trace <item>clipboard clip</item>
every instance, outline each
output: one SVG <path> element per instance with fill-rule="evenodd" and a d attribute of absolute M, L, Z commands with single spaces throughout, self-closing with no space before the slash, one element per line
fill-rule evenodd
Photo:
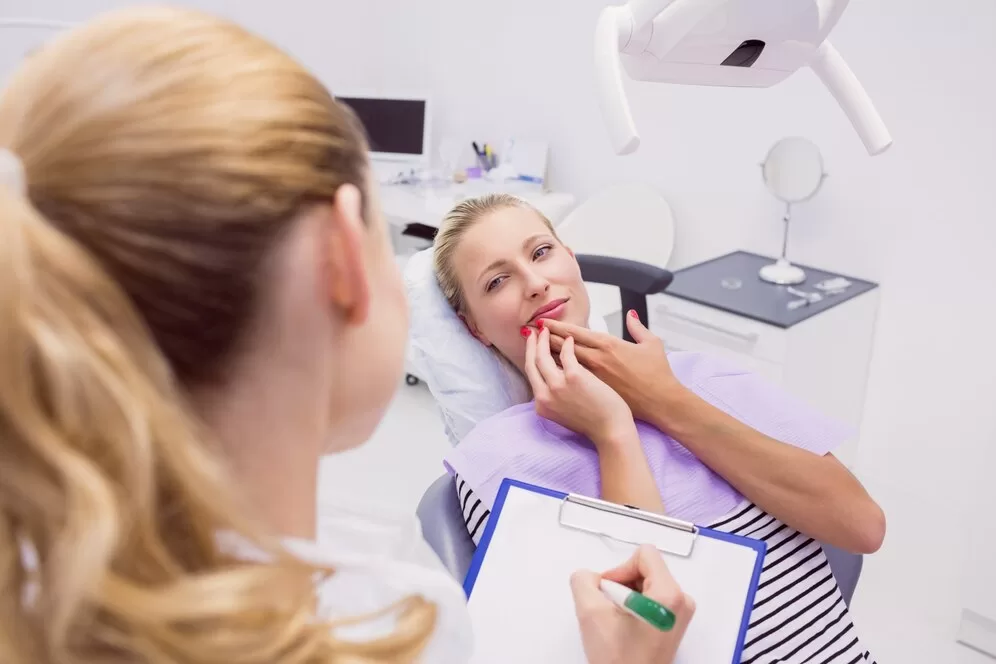
<path fill-rule="evenodd" d="M 559 517 L 561 526 L 608 538 L 617 541 L 633 545 L 652 544 L 661 551 L 682 557 L 691 557 L 699 530 L 694 524 L 650 512 L 626 505 L 622 505 L 570 493 L 561 503 Z"/>

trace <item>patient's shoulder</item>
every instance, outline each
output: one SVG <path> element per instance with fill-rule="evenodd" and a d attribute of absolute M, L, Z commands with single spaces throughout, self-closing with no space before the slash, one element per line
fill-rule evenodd
<path fill-rule="evenodd" d="M 730 376 L 742 376 L 750 374 L 747 370 L 733 362 L 719 356 L 687 351 L 668 352 L 668 360 L 673 372 L 678 380 L 685 384 L 693 383 L 697 381 Z"/>
<path fill-rule="evenodd" d="M 707 402 L 767 436 L 822 455 L 834 449 L 855 434 L 850 427 L 822 413 L 813 406 L 764 376 L 745 370 L 729 360 L 699 353 L 670 353 L 669 358 L 676 379 Z"/>

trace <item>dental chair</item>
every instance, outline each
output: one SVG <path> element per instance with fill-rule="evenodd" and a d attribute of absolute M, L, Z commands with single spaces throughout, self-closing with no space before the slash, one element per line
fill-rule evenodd
<path fill-rule="evenodd" d="M 675 243 L 675 219 L 671 206 L 656 188 L 644 183 L 633 182 L 609 186 L 594 193 L 574 209 L 556 227 L 559 238 L 576 253 L 615 257 L 666 269 L 673 254 Z M 592 316 L 612 320 L 613 334 L 619 329 L 613 315 L 620 312 L 620 294 L 613 284 L 592 283 L 587 288 Z"/>
<path fill-rule="evenodd" d="M 439 288 L 432 270 L 432 248 L 417 253 L 407 264 L 404 275 L 410 303 L 412 332 L 407 357 L 428 385 L 439 406 L 448 438 L 454 446 L 479 422 L 512 406 L 530 400 L 528 388 L 519 374 L 471 336 L 446 301 Z M 464 579 L 476 548 L 465 526 L 453 479 L 447 474 L 437 479 L 424 493 L 417 510 L 425 538 L 449 571 L 461 583 Z M 665 269 L 639 262 L 616 257 L 578 254 L 577 259 L 585 282 L 611 285 L 618 288 L 622 311 L 635 310 L 642 322 L 648 323 L 647 295 L 664 292 L 674 276 Z M 862 568 L 863 557 L 822 545 L 846 602 L 850 603 Z M 590 328 L 606 332 L 604 321 L 596 317 L 590 321 Z M 623 324 L 623 337 L 632 340 Z"/>

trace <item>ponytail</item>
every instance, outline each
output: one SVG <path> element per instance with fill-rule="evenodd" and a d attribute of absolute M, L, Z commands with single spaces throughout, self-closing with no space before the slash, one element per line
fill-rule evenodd
<path fill-rule="evenodd" d="M 435 613 L 422 599 L 412 598 L 395 607 L 402 617 L 394 637 L 363 645 L 335 641 L 331 625 L 313 624 L 315 573 L 331 573 L 296 560 L 257 534 L 230 492 L 231 482 L 203 442 L 205 434 L 186 411 L 167 366 L 124 293 L 74 242 L 45 221 L 26 199 L 0 185 L 0 652 L 4 664 L 91 661 L 117 651 L 151 662 L 228 663 L 268 662 L 299 663 L 341 661 L 398 661 L 386 654 L 418 651 L 426 640 Z M 219 533 L 234 534 L 242 546 L 263 554 L 265 563 L 247 561 L 222 548 Z"/>
<path fill-rule="evenodd" d="M 201 611 L 193 604 L 186 610 L 161 602 L 171 594 L 166 589 L 192 572 L 211 569 L 221 561 L 214 537 L 226 514 L 235 514 L 221 469 L 197 442 L 195 428 L 180 406 L 165 363 L 124 294 L 87 254 L 42 218 L 26 199 L 0 186 L 0 508 L 0 607 L 2 640 L 15 646 L 3 656 L 4 663 L 62 661 L 83 634 L 123 639 L 138 622 L 166 637 L 174 629 L 165 618 L 186 618 Z M 235 592 L 237 576 L 219 575 L 219 591 L 228 584 Z M 184 477 L 183 487 L 164 485 L 162 479 Z M 189 661 L 200 661 L 211 649 L 204 650 Z M 266 584 L 256 584 L 260 596 Z"/>

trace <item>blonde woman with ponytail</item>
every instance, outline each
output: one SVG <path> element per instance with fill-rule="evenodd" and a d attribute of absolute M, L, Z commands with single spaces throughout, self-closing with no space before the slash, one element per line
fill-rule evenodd
<path fill-rule="evenodd" d="M 4 664 L 272 664 L 466 661 L 470 651 L 469 625 L 461 589 L 432 559 L 417 529 L 334 517 L 322 547 L 316 541 L 316 473 L 319 456 L 359 445 L 373 432 L 399 381 L 408 319 L 403 291 L 367 172 L 366 148 L 360 127 L 313 76 L 275 47 L 227 22 L 183 9 L 140 9 L 111 14 L 61 36 L 25 61 L 0 97 L 0 661 Z"/>

